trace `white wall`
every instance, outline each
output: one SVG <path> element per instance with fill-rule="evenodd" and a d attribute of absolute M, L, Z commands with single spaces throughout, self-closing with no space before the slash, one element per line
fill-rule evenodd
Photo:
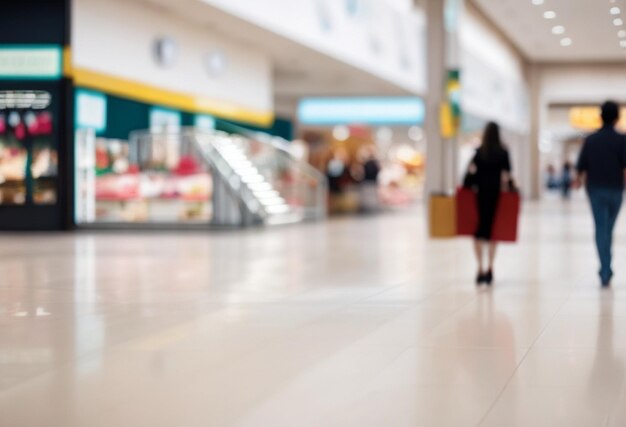
<path fill-rule="evenodd" d="M 582 65 L 572 64 L 564 65 L 543 65 L 541 72 L 541 90 L 542 104 L 547 105 L 553 103 L 573 104 L 590 103 L 600 103 L 608 99 L 614 99 L 622 102 L 626 101 L 626 69 L 623 65 L 607 64 Z"/>
<path fill-rule="evenodd" d="M 465 112 L 483 119 L 497 121 L 505 128 L 524 134 L 529 132 L 530 122 L 529 87 L 526 81 L 523 60 L 518 54 L 489 23 L 472 8 L 468 7 L 460 24 L 462 101 L 462 107 Z"/>
<path fill-rule="evenodd" d="M 492 120 L 498 122 L 503 129 L 502 136 L 510 151 L 513 164 L 513 173 L 523 193 L 529 194 L 531 190 L 533 169 L 531 152 L 533 148 L 530 144 L 531 122 L 530 87 L 526 74 L 526 65 L 524 60 L 495 27 L 472 7 L 468 6 L 463 16 L 460 27 L 460 61 L 461 67 L 462 107 L 463 113 L 487 121 Z"/>
<path fill-rule="evenodd" d="M 160 88 L 195 95 L 217 101 L 223 101 L 260 111 L 273 111 L 272 67 L 270 59 L 262 54 L 216 35 L 203 28 L 146 4 L 120 0 L 73 0 L 72 55 L 74 66 L 133 80 Z M 170 68 L 163 68 L 155 62 L 153 54 L 153 43 L 159 36 L 169 36 L 177 41 L 179 53 L 175 65 Z M 221 49 L 227 56 L 227 71 L 217 79 L 209 76 L 204 61 L 205 55 L 213 49 Z"/>
<path fill-rule="evenodd" d="M 332 0 L 201 0 L 225 12 L 336 59 L 370 73 L 416 94 L 426 94 L 426 46 L 425 42 L 426 30 L 423 13 L 416 11 L 406 11 L 406 1 L 358 0 L 351 2 Z M 355 4 L 354 15 L 348 9 L 349 4 Z"/>

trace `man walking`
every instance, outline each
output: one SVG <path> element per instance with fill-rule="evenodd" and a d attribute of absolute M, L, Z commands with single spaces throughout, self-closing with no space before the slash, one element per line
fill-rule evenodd
<path fill-rule="evenodd" d="M 602 115 L 603 127 L 597 132 L 591 135 L 586 139 L 577 164 L 578 178 L 578 186 L 585 183 L 592 210 L 595 224 L 596 243 L 601 265 L 600 278 L 603 287 L 609 287 L 613 274 L 611 266 L 613 231 L 622 203 L 626 170 L 626 137 L 614 130 L 619 118 L 619 107 L 615 102 L 607 101 L 602 106 Z"/>

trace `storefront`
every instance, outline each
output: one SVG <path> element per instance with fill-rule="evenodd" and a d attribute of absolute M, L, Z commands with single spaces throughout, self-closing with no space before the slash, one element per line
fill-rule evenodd
<path fill-rule="evenodd" d="M 5 5 L 0 21 L 0 228 L 7 230 L 54 230 L 88 226 L 198 226 L 246 224 L 262 220 L 277 223 L 318 216 L 318 195 L 325 187 L 323 180 L 288 156 L 288 149 L 273 137 L 292 139 L 292 122 L 274 117 L 271 84 L 271 63 L 268 57 L 234 41 L 212 33 L 203 26 L 172 15 L 155 6 L 139 2 L 94 0 L 70 2 L 63 0 L 26 0 Z M 113 21 L 118 31 L 110 32 Z M 220 150 L 206 148 L 220 145 Z"/>
<path fill-rule="evenodd" d="M 299 137 L 307 143 L 310 163 L 327 176 L 330 187 L 330 213 L 342 213 L 377 210 L 382 208 L 409 206 L 421 198 L 425 173 L 425 139 L 422 127 L 424 122 L 424 103 L 419 97 L 362 98 L 313 98 L 302 100 L 299 110 Z"/>
<path fill-rule="evenodd" d="M 220 218 L 218 206 L 224 203 L 219 193 L 229 190 L 218 185 L 223 179 L 217 164 L 220 160 L 210 156 L 217 154 L 204 152 L 199 140 L 211 138 L 212 144 L 227 144 L 240 147 L 242 156 L 261 170 L 262 158 L 272 155 L 281 156 L 271 145 L 263 142 L 262 134 L 269 138 L 272 132 L 278 134 L 290 130 L 290 123 L 283 121 L 274 121 L 275 126 L 267 128 L 225 120 L 208 114 L 177 110 L 170 107 L 153 105 L 88 89 L 78 88 L 75 93 L 76 119 L 76 155 L 75 170 L 76 206 L 75 222 L 80 227 L 140 226 L 182 226 L 235 225 L 237 218 Z M 273 171 L 265 168 L 262 173 L 273 188 L 281 185 Z"/>
<path fill-rule="evenodd" d="M 0 17 L 0 228 L 4 230 L 52 230 L 64 228 L 70 224 L 71 198 L 68 190 L 72 179 L 70 171 L 71 151 L 71 117 L 66 114 L 71 108 L 71 85 L 64 75 L 64 47 L 69 44 L 68 22 L 69 2 L 61 1 L 26 0 L 21 2 L 7 2 Z"/>

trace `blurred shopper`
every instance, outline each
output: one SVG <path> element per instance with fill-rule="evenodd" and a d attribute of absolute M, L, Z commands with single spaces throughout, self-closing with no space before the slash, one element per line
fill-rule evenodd
<path fill-rule="evenodd" d="M 334 149 L 332 153 L 331 157 L 327 163 L 326 168 L 326 174 L 329 186 L 329 190 L 331 194 L 340 194 L 344 187 L 350 176 L 348 168 L 348 155 L 346 151 L 342 149 Z"/>
<path fill-rule="evenodd" d="M 612 259 L 612 244 L 613 230 L 622 204 L 625 178 L 626 174 L 626 138 L 614 129 L 619 119 L 619 106 L 615 102 L 607 101 L 602 106 L 602 115 L 603 127 L 597 132 L 586 138 L 577 165 L 578 176 L 576 186 L 580 187 L 583 183 L 586 187 L 595 223 L 596 234 L 595 238 L 601 265 L 600 278 L 603 287 L 609 287 L 613 274 L 611 265 Z"/>
<path fill-rule="evenodd" d="M 359 150 L 358 155 L 358 162 L 352 175 L 356 177 L 360 183 L 359 187 L 360 209 L 364 213 L 377 211 L 380 207 L 378 179 L 381 169 L 381 165 L 377 155 L 377 148 L 373 145 L 366 145 Z"/>
<path fill-rule="evenodd" d="M 325 171 L 328 182 L 329 192 L 328 208 L 331 213 L 347 212 L 352 209 L 356 210 L 358 206 L 358 201 L 354 202 L 355 207 L 351 208 L 351 199 L 350 194 L 347 190 L 352 181 L 352 177 L 350 171 L 350 157 L 346 150 L 342 148 L 334 148 L 331 153 L 331 158 L 327 161 Z"/>
<path fill-rule="evenodd" d="M 546 173 L 546 188 L 549 190 L 554 190 L 559 188 L 559 183 L 558 181 L 555 167 L 551 164 L 547 166 Z"/>
<path fill-rule="evenodd" d="M 563 168 L 560 185 L 561 187 L 561 191 L 563 199 L 568 200 L 570 197 L 573 179 L 572 172 L 572 166 L 570 162 L 565 162 Z"/>
<path fill-rule="evenodd" d="M 477 197 L 479 220 L 478 228 L 475 236 L 474 247 L 479 269 L 477 277 L 477 284 L 486 284 L 491 285 L 494 279 L 493 271 L 497 244 L 492 238 L 492 231 L 497 207 L 502 189 L 509 186 L 511 181 L 510 176 L 511 168 L 509 155 L 500 138 L 500 129 L 496 123 L 490 122 L 485 129 L 481 145 L 477 151 L 469 167 L 466 183 L 477 189 Z M 486 251 L 488 255 L 486 270 L 484 266 L 484 255 Z"/>

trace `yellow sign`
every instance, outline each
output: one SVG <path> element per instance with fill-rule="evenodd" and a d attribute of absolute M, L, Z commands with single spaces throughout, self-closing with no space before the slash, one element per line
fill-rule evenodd
<path fill-rule="evenodd" d="M 457 132 L 457 128 L 455 125 L 455 120 L 453 116 L 453 111 L 452 107 L 450 103 L 446 102 L 441 105 L 440 110 L 440 130 L 442 138 L 452 138 L 456 136 Z"/>
<path fill-rule="evenodd" d="M 570 109 L 569 117 L 571 126 L 577 129 L 588 131 L 596 130 L 602 127 L 601 111 L 600 107 L 594 107 L 589 106 L 585 107 L 575 107 Z M 620 115 L 620 120 L 617 126 L 621 129 L 626 131 L 626 108 L 621 108 Z"/>

